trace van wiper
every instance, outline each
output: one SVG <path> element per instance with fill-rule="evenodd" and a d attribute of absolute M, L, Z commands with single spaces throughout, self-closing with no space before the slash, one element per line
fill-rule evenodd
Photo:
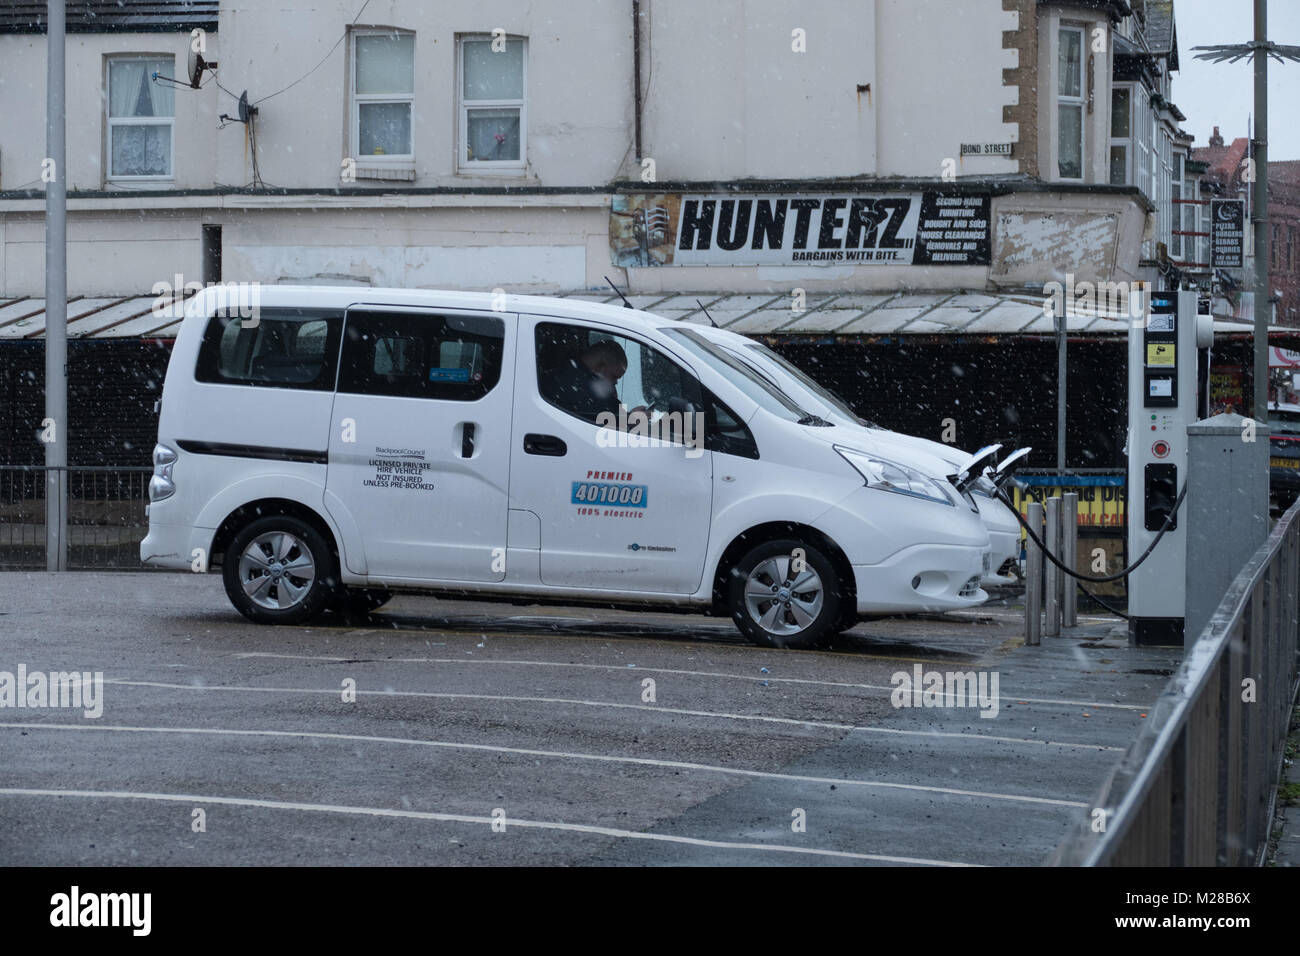
<path fill-rule="evenodd" d="M 797 421 L 797 424 L 808 426 L 825 427 L 834 427 L 834 423 L 826 420 L 814 414 L 809 414 Z"/>

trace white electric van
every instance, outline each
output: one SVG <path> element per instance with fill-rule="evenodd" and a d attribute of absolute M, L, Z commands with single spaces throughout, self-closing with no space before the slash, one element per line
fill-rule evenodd
<path fill-rule="evenodd" d="M 869 614 L 961 609 L 986 600 L 979 580 L 992 569 L 989 533 L 970 497 L 931 456 L 899 444 L 885 452 L 808 408 L 694 326 L 629 309 L 550 298 L 428 291 L 283 286 L 263 288 L 254 317 L 226 308 L 220 289 L 205 290 L 188 302 L 165 380 L 142 560 L 156 566 L 202 570 L 219 565 L 231 603 L 254 622 L 296 624 L 332 607 L 377 607 L 395 590 L 422 590 L 456 596 L 684 608 L 730 615 L 746 637 L 767 646 L 807 646 Z"/>
<path fill-rule="evenodd" d="M 918 454 L 931 456 L 930 469 L 955 475 L 969 456 L 954 446 L 889 430 L 861 418 L 837 395 L 819 384 L 805 372 L 761 342 L 725 329 L 701 326 L 700 333 L 752 366 L 805 408 L 850 431 L 857 429 L 864 433 L 857 437 L 867 450 L 875 450 L 887 456 L 900 444 Z M 982 586 L 1015 584 L 1017 580 L 1009 573 L 1018 566 L 1021 544 L 1021 529 L 1015 514 L 996 494 L 997 490 L 989 477 L 981 475 L 969 486 L 981 518 L 989 533 L 993 556 L 991 570 L 982 580 Z"/>

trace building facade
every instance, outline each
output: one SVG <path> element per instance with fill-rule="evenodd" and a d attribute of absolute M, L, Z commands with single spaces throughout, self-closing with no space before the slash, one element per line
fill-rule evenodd
<path fill-rule="evenodd" d="M 1168 83 L 1178 58 L 1171 3 L 1086 0 L 842 0 L 806 7 L 773 0 L 652 0 L 523 5 L 505 0 L 398 0 L 236 5 L 215 0 L 143 5 L 91 2 L 69 4 L 67 165 L 70 293 L 105 296 L 139 294 L 173 281 L 324 282 L 559 293 L 602 288 L 606 274 L 635 292 L 860 292 L 1033 290 L 1048 282 L 1158 280 L 1157 242 L 1171 248 L 1184 145 Z M 0 12 L 0 296 L 39 296 L 43 288 L 43 164 L 44 3 L 10 2 Z M 191 89 L 186 73 L 193 49 L 210 65 Z"/>

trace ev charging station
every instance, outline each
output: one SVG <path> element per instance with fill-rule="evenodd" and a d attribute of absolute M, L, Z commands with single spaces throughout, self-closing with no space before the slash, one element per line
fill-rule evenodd
<path fill-rule="evenodd" d="M 1198 314 L 1199 293 L 1192 291 L 1152 293 L 1142 316 L 1131 320 L 1129 331 L 1127 521 L 1127 552 L 1129 565 L 1142 555 L 1163 528 L 1188 478 L 1188 427 L 1197 420 L 1198 348 L 1212 345 L 1213 326 L 1210 314 Z M 1186 609 L 1187 508 L 1177 512 L 1163 537 L 1149 557 L 1128 575 L 1129 643 L 1140 645 L 1183 646 Z"/>

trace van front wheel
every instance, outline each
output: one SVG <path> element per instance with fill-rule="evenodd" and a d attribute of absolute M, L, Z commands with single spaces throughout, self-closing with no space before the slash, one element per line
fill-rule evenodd
<path fill-rule="evenodd" d="M 841 619 L 841 586 L 833 564 L 818 547 L 795 540 L 776 540 L 756 546 L 739 561 L 731 578 L 729 600 L 732 618 L 741 632 L 754 643 L 770 647 L 801 648 L 813 646 L 835 629 Z"/>
<path fill-rule="evenodd" d="M 326 606 L 337 582 L 332 552 L 322 534 L 308 523 L 289 515 L 274 515 L 258 519 L 245 526 L 232 539 L 223 559 L 223 580 L 228 597 L 237 610 L 252 621 L 268 624 L 297 624 L 317 616 Z"/>

